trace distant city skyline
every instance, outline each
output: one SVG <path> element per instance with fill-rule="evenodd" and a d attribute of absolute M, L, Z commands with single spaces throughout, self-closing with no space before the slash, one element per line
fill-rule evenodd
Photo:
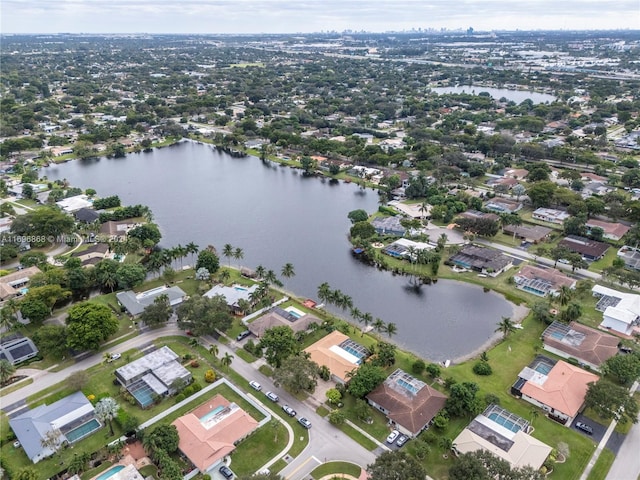
<path fill-rule="evenodd" d="M 260 0 L 0 0 L 0 25 L 2 33 L 189 33 L 197 34 L 302 33 L 345 30 L 379 32 L 419 29 L 466 29 L 471 27 L 478 31 L 495 30 L 576 30 L 640 29 L 640 0 L 361 0 Z"/>

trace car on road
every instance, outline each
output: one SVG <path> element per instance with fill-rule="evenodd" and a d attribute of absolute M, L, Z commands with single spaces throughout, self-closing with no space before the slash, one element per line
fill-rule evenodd
<path fill-rule="evenodd" d="M 236 340 L 239 341 L 240 341 L 252 334 L 251 333 L 249 330 L 245 330 L 237 335 Z"/>
<path fill-rule="evenodd" d="M 224 465 L 219 468 L 220 475 L 221 474 L 224 478 L 228 479 L 232 479 L 234 476 L 233 472 L 225 465 Z"/>
<path fill-rule="evenodd" d="M 589 425 L 582 422 L 576 422 L 575 427 L 580 430 L 590 435 L 594 434 L 593 433 L 593 428 Z"/>
<path fill-rule="evenodd" d="M 397 439 L 400 435 L 400 433 L 398 430 L 394 430 L 387 436 L 386 441 L 389 444 L 393 444 Z"/>
<path fill-rule="evenodd" d="M 252 388 L 257 391 L 261 391 L 262 389 L 262 388 L 261 384 L 255 381 L 250 381 L 249 384 L 251 387 Z"/>
<path fill-rule="evenodd" d="M 409 437 L 405 435 L 400 435 L 397 440 L 396 443 L 396 444 L 398 447 L 402 447 L 409 439 Z"/>
<path fill-rule="evenodd" d="M 107 361 L 108 363 L 112 362 L 121 358 L 121 354 L 119 353 L 113 353 L 112 355 L 111 353 Z"/>
<path fill-rule="evenodd" d="M 283 405 L 282 408 L 282 409 L 285 413 L 291 417 L 295 417 L 297 413 L 294 409 L 287 405 Z"/>
<path fill-rule="evenodd" d="M 274 402 L 278 402 L 279 400 L 279 399 L 278 395 L 270 391 L 269 391 L 265 394 L 267 398 Z"/>
<path fill-rule="evenodd" d="M 311 422 L 307 419 L 304 417 L 302 417 L 298 419 L 298 422 L 304 427 L 308 429 L 312 428 L 311 427 Z"/>

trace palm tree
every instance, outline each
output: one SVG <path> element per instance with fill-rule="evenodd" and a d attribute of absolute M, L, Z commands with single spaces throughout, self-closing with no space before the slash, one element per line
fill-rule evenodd
<path fill-rule="evenodd" d="M 422 221 L 424 224 L 425 217 L 429 210 L 429 205 L 426 199 L 422 202 L 422 203 L 419 208 L 419 211 L 422 215 Z"/>
<path fill-rule="evenodd" d="M 7 359 L 2 359 L 0 362 L 0 383 L 4 384 L 6 382 L 11 378 L 16 369 L 14 365 L 12 365 Z"/>
<path fill-rule="evenodd" d="M 564 285 L 562 285 L 558 293 L 558 300 L 561 306 L 565 306 L 569 303 L 573 296 L 573 292 L 568 286 Z"/>
<path fill-rule="evenodd" d="M 378 318 L 376 318 L 372 325 L 375 331 L 379 333 L 385 331 L 386 324 L 385 323 L 382 319 Z"/>
<path fill-rule="evenodd" d="M 535 409 L 533 409 L 529 412 L 531 413 L 531 418 L 530 425 L 533 426 L 533 423 L 535 419 L 539 416 L 539 412 Z"/>
<path fill-rule="evenodd" d="M 219 348 L 218 345 L 214 344 L 211 344 L 208 350 L 211 355 L 216 359 L 219 352 Z"/>
<path fill-rule="evenodd" d="M 11 330 L 15 324 L 17 320 L 15 313 L 18 310 L 14 310 L 15 301 L 10 307 L 8 304 L 10 302 L 14 300 L 11 298 L 0 311 L 0 331 L 5 332 Z"/>
<path fill-rule="evenodd" d="M 242 248 L 238 247 L 234 249 L 233 255 L 234 259 L 238 260 L 238 261 L 244 258 L 244 253 Z"/>
<path fill-rule="evenodd" d="M 266 272 L 264 266 L 260 265 L 258 265 L 255 270 L 256 278 L 258 279 L 262 279 L 264 276 Z"/>
<path fill-rule="evenodd" d="M 398 330 L 398 329 L 396 324 L 392 322 L 388 322 L 385 328 L 385 330 L 386 332 L 390 339 L 394 334 L 396 334 Z"/>
<path fill-rule="evenodd" d="M 318 286 L 317 295 L 319 299 L 323 302 L 327 303 L 332 293 L 330 285 L 326 282 L 324 282 Z"/>
<path fill-rule="evenodd" d="M 226 283 L 229 279 L 231 275 L 231 273 L 227 270 L 226 269 L 220 271 L 219 278 L 222 283 Z"/>
<path fill-rule="evenodd" d="M 186 246 L 187 253 L 191 255 L 191 260 L 192 266 L 195 266 L 194 259 L 194 255 L 198 253 L 199 251 L 199 246 L 193 242 L 189 242 Z"/>
<path fill-rule="evenodd" d="M 233 360 L 234 356 L 226 352 L 224 356 L 221 359 L 221 363 L 228 371 L 228 368 L 231 364 Z"/>
<path fill-rule="evenodd" d="M 448 437 L 441 437 L 439 440 L 439 445 L 445 453 L 451 450 L 452 449 L 454 445 L 452 439 Z"/>
<path fill-rule="evenodd" d="M 350 311 L 351 317 L 357 321 L 361 321 L 360 320 L 362 313 L 357 307 L 352 307 Z"/>
<path fill-rule="evenodd" d="M 189 342 L 189 345 L 194 348 L 198 347 L 200 344 L 199 339 L 197 338 L 191 338 Z"/>
<path fill-rule="evenodd" d="M 522 220 L 520 216 L 516 213 L 512 213 L 511 216 L 511 223 L 514 227 L 513 234 L 513 240 L 515 240 L 516 233 L 517 227 L 522 225 Z"/>
<path fill-rule="evenodd" d="M 442 233 L 438 239 L 437 242 L 437 247 L 438 251 L 440 251 L 444 250 L 445 247 L 448 240 L 448 236 L 444 233 Z"/>
<path fill-rule="evenodd" d="M 361 332 L 363 337 L 364 332 L 367 328 L 373 321 L 373 317 L 371 313 L 367 312 L 363 313 L 361 317 L 361 321 L 364 325 L 362 330 Z"/>
<path fill-rule="evenodd" d="M 501 332 L 503 335 L 503 340 L 506 339 L 509 334 L 515 331 L 515 325 L 513 321 L 508 317 L 502 317 L 502 320 L 497 324 L 498 326 L 494 332 Z"/>
<path fill-rule="evenodd" d="M 273 270 L 269 270 L 265 273 L 264 278 L 264 282 L 266 283 L 267 287 L 271 285 L 282 286 L 282 282 L 279 281 L 274 271 Z"/>
<path fill-rule="evenodd" d="M 281 273 L 282 277 L 287 278 L 287 279 L 292 277 L 295 276 L 294 266 L 290 263 L 286 263 L 282 268 Z"/>
<path fill-rule="evenodd" d="M 223 247 L 223 256 L 227 258 L 228 260 L 228 264 L 230 267 L 230 260 L 234 255 L 233 245 L 226 243 Z"/>
<path fill-rule="evenodd" d="M 95 413 L 98 418 L 104 422 L 108 423 L 110 428 L 110 433 L 113 437 L 114 433 L 112 425 L 112 421 L 117 415 L 120 407 L 114 399 L 110 397 L 107 397 L 102 399 L 96 404 L 95 409 Z"/>

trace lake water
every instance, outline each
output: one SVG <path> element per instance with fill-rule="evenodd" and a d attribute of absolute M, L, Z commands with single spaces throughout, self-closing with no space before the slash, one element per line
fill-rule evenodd
<path fill-rule="evenodd" d="M 290 261 L 295 267 L 296 277 L 284 279 L 285 288 L 303 297 L 317 298 L 317 287 L 324 282 L 352 297 L 355 305 L 362 311 L 398 325 L 398 334 L 392 339 L 406 348 L 435 361 L 457 358 L 477 349 L 493 336 L 499 318 L 512 315 L 512 305 L 499 295 L 485 292 L 479 287 L 459 282 L 441 280 L 431 286 L 425 286 L 418 292 L 408 287 L 407 279 L 364 265 L 352 256 L 347 236 L 350 224 L 347 213 L 360 208 L 372 213 L 378 206 L 378 194 L 370 189 L 363 192 L 355 185 L 302 176 L 299 171 L 285 167 L 265 165 L 255 157 L 233 158 L 206 145 L 184 142 L 177 145 L 119 159 L 102 159 L 70 162 L 45 168 L 40 172 L 51 180 L 66 178 L 72 186 L 96 189 L 100 196 L 118 194 L 124 204 L 145 204 L 151 208 L 163 234 L 161 245 L 173 246 L 193 241 L 202 248 L 212 243 L 221 253 L 223 244 L 229 243 L 244 250 L 244 259 L 230 263 L 255 268 L 259 263 L 279 274 L 284 264 Z M 227 264 L 227 258 L 221 257 L 221 264 Z"/>
<path fill-rule="evenodd" d="M 518 104 L 527 99 L 531 99 L 534 104 L 553 102 L 557 99 L 555 96 L 549 94 L 534 92 L 523 90 L 514 90 L 470 85 L 470 86 L 435 87 L 430 89 L 439 94 L 459 94 L 464 93 L 477 95 L 482 92 L 486 92 L 497 101 L 503 97 Z"/>

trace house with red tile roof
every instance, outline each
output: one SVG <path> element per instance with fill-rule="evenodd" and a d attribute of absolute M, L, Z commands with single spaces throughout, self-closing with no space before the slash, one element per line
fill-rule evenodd
<path fill-rule="evenodd" d="M 585 224 L 588 234 L 591 234 L 594 228 L 600 228 L 604 231 L 603 238 L 618 241 L 629 231 L 630 227 L 621 223 L 601 221 L 596 219 L 589 219 Z"/>

